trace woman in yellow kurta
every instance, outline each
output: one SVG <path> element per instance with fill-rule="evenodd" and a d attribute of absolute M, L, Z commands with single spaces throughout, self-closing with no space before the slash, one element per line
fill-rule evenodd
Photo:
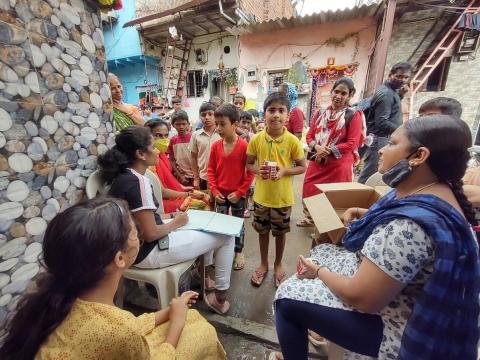
<path fill-rule="evenodd" d="M 120 81 L 116 75 L 111 72 L 108 76 L 108 80 L 110 87 L 113 104 L 113 114 L 116 131 L 119 131 L 127 127 L 132 125 L 136 125 L 143 126 L 145 122 L 144 118 L 139 111 L 134 105 L 128 104 L 123 102 L 123 87 Z"/>
<path fill-rule="evenodd" d="M 203 360 L 225 359 L 225 353 L 218 339 L 214 328 L 196 311 L 187 309 L 196 301 L 198 294 L 190 290 L 172 301 L 169 308 L 137 317 L 114 306 L 113 299 L 124 270 L 132 264 L 138 253 L 139 243 L 136 230 L 127 206 L 123 201 L 111 198 L 99 198 L 74 206 L 57 215 L 51 222 L 46 231 L 43 244 L 44 260 L 47 270 L 36 291 L 26 295 L 19 304 L 18 311 L 8 325 L 7 336 L 0 345 L 0 359 L 5 360 L 43 359 L 54 360 L 104 360 L 128 359 L 135 360 L 150 359 L 166 360 L 170 359 Z"/>

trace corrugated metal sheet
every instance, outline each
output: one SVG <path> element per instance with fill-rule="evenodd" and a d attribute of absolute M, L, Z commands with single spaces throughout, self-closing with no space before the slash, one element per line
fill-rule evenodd
<path fill-rule="evenodd" d="M 280 18 L 262 22 L 253 23 L 248 25 L 237 26 L 227 29 L 233 34 L 238 35 L 279 30 L 286 28 L 300 27 L 325 23 L 335 22 L 348 20 L 356 18 L 375 16 L 378 7 L 382 5 L 376 4 L 371 4 L 358 7 L 347 8 L 342 10 L 320 12 L 300 17 Z"/>

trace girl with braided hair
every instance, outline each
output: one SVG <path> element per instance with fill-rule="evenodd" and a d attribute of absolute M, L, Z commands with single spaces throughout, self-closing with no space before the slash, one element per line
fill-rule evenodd
<path fill-rule="evenodd" d="M 352 352 L 383 359 L 477 359 L 480 278 L 479 247 L 472 228 L 478 226 L 472 205 L 464 194 L 462 180 L 469 158 L 468 149 L 472 143 L 470 129 L 463 121 L 448 115 L 434 115 L 411 119 L 392 134 L 387 145 L 379 150 L 379 170 L 383 175 L 383 181 L 394 189 L 369 209 L 351 208 L 344 213 L 343 221 L 350 226 L 343 240 L 344 249 L 331 244 L 322 244 L 313 249 L 308 260 L 300 256 L 301 266 L 298 274 L 284 282 L 278 289 L 275 300 L 277 333 L 285 359 L 308 359 L 308 329 Z"/>

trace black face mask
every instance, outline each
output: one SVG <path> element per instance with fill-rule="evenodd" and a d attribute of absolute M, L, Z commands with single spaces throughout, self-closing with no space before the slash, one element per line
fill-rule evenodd
<path fill-rule="evenodd" d="M 394 79 L 389 81 L 390 86 L 395 90 L 397 90 L 401 88 L 405 85 L 405 81 L 403 80 Z"/>
<path fill-rule="evenodd" d="M 393 188 L 395 188 L 399 184 L 405 180 L 411 174 L 413 169 L 410 165 L 409 160 L 410 157 L 418 151 L 416 150 L 410 154 L 404 159 L 401 160 L 382 175 L 382 179 L 384 183 Z"/>

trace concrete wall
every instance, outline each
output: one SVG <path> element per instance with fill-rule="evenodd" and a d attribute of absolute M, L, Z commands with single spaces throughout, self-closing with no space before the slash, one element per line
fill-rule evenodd
<path fill-rule="evenodd" d="M 480 57 L 477 56 L 475 59 L 463 62 L 458 62 L 452 61 L 448 75 L 445 90 L 437 92 L 431 91 L 417 93 L 414 99 L 414 114 L 417 114 L 418 109 L 423 102 L 429 99 L 439 96 L 445 96 L 452 97 L 461 102 L 463 109 L 463 113 L 462 118 L 471 126 L 473 130 L 477 129 L 480 118 L 479 104 L 480 100 Z M 395 24 L 391 41 L 389 45 L 385 75 L 387 76 L 389 70 L 394 63 L 407 60 L 424 36 L 428 34 L 436 18 L 440 16 L 440 12 L 430 11 L 419 11 L 421 12 L 410 13 L 405 15 L 400 22 Z M 412 62 L 415 63 L 427 47 L 429 43 L 434 37 L 435 33 L 428 35 L 426 42 L 415 55 Z"/>
<path fill-rule="evenodd" d="M 238 59 L 238 45 L 236 37 L 232 36 L 227 33 L 221 34 L 207 35 L 194 38 L 192 46 L 192 50 L 190 54 L 187 67 L 189 71 L 198 70 L 213 70 L 217 69 L 222 57 L 222 60 L 225 68 L 237 68 L 239 64 Z M 209 88 L 204 89 L 204 97 L 187 97 L 187 92 L 185 87 L 183 102 L 184 110 L 188 113 L 190 122 L 195 123 L 199 118 L 198 109 L 203 101 L 208 101 L 210 97 L 210 88 L 211 84 L 209 82 Z M 206 64 L 197 64 L 194 50 L 198 48 L 205 50 L 208 55 L 208 60 Z M 230 54 L 225 54 L 223 48 L 228 45 L 230 48 Z"/>
<path fill-rule="evenodd" d="M 269 70 L 288 69 L 301 58 L 313 68 L 326 65 L 328 57 L 335 57 L 335 64 L 340 65 L 359 61 L 359 66 L 353 77 L 357 90 L 357 98 L 363 89 L 368 65 L 368 52 L 374 39 L 375 23 L 373 18 L 362 18 L 349 21 L 325 24 L 261 33 L 245 35 L 240 37 L 240 50 L 239 85 L 243 93 L 248 97 L 256 100 L 260 105 L 267 94 L 268 83 L 267 76 Z M 341 38 L 350 33 L 358 32 L 359 40 L 358 54 L 354 54 L 356 38 L 352 37 L 344 41 L 343 46 L 334 46 L 324 44 L 330 38 Z M 250 65 L 256 65 L 262 79 L 258 82 L 245 82 L 246 67 Z M 302 96 L 299 101 L 305 112 L 309 96 Z"/>
<path fill-rule="evenodd" d="M 114 142 L 112 124 L 109 111 L 110 91 L 106 81 L 106 65 L 102 31 L 98 11 L 89 8 L 82 0 L 45 1 L 37 0 L 25 0 L 11 1 L 0 0 L 0 224 L 0 324 L 8 313 L 16 308 L 20 296 L 30 282 L 41 270 L 39 263 L 44 233 L 48 222 L 60 211 L 82 199 L 87 178 L 96 169 L 97 155 L 106 151 Z"/>
<path fill-rule="evenodd" d="M 240 0 L 240 8 L 246 13 L 255 16 L 258 21 L 267 21 L 273 19 L 285 17 L 288 18 L 292 17 L 295 13 L 295 10 L 290 0 L 266 0 L 262 1 L 252 0 Z"/>

